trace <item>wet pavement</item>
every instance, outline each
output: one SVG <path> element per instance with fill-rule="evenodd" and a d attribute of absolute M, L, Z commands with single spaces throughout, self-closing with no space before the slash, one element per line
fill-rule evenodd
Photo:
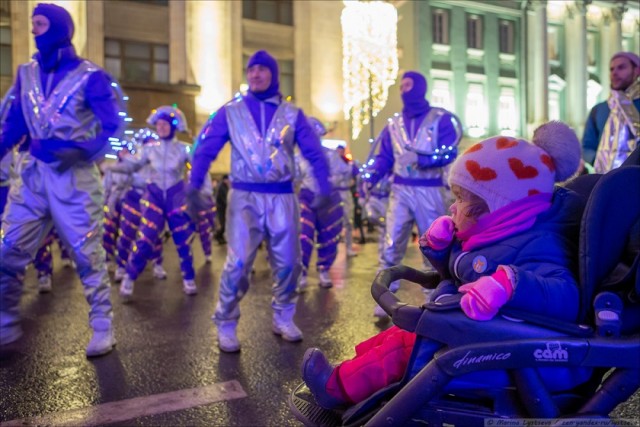
<path fill-rule="evenodd" d="M 80 283 L 73 269 L 61 267 L 56 251 L 52 293 L 39 295 L 34 269 L 27 272 L 22 306 L 24 335 L 21 340 L 0 350 L 0 422 L 45 416 L 23 424 L 84 425 L 96 424 L 125 425 L 289 426 L 299 424 L 290 413 L 286 403 L 289 394 L 300 382 L 299 364 L 307 347 L 321 347 L 331 362 L 353 357 L 353 345 L 391 325 L 388 320 L 379 320 L 372 315 L 374 304 L 369 288 L 377 267 L 377 245 L 372 234 L 354 258 L 347 258 L 342 243 L 331 274 L 335 287 L 329 290 L 318 288 L 315 273 L 311 274 L 307 291 L 300 296 L 295 320 L 306 336 L 301 343 L 287 343 L 271 332 L 270 292 L 272 280 L 264 249 L 258 253 L 251 287 L 241 304 L 242 315 L 238 330 L 243 350 L 237 354 L 223 354 L 217 347 L 211 319 L 226 247 L 214 244 L 213 262 L 206 265 L 197 239 L 194 251 L 199 295 L 190 297 L 183 294 L 177 256 L 171 243 L 165 243 L 164 264 L 169 276 L 166 280 L 153 279 L 150 265 L 136 283 L 133 302 L 125 305 L 120 302 L 117 285 L 112 287 L 117 346 L 110 355 L 88 360 L 83 353 L 90 337 L 87 319 L 88 307 L 84 299 Z M 223 393 L 202 406 L 186 405 L 187 409 L 176 409 L 156 395 L 187 390 L 188 398 L 195 399 L 196 389 L 212 387 L 228 381 L 245 398 Z M 155 415 L 129 416 L 126 407 L 104 405 L 104 412 L 113 414 L 113 418 L 90 418 L 91 410 L 82 409 L 152 395 L 138 406 L 160 406 Z M 424 298 L 417 286 L 403 286 L 399 293 L 400 299 L 418 304 Z M 639 400 L 637 392 L 633 399 L 616 411 L 616 415 L 625 418 L 637 417 Z M 414 243 L 405 257 L 405 264 L 419 267 L 421 256 Z M 72 424 L 69 411 L 81 411 Z"/>

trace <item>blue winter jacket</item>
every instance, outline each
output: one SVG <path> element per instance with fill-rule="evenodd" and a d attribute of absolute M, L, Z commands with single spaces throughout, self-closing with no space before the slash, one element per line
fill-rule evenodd
<path fill-rule="evenodd" d="M 515 283 L 513 296 L 506 306 L 570 322 L 576 321 L 579 309 L 579 288 L 576 280 L 579 226 L 584 205 L 583 199 L 571 190 L 560 187 L 555 190 L 551 208 L 539 215 L 534 225 L 529 229 L 496 242 L 466 252 L 462 251 L 461 243 L 455 239 L 449 248 L 439 251 L 427 247 L 421 248 L 424 254 L 444 279 L 436 294 L 453 281 L 456 286 L 476 281 L 482 276 L 494 273 L 499 265 L 506 265 L 512 268 L 515 274 Z"/>

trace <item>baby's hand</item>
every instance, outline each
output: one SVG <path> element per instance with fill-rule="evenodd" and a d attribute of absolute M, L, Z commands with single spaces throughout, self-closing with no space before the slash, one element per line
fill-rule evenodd
<path fill-rule="evenodd" d="M 484 276 L 474 282 L 461 286 L 458 290 L 464 294 L 461 300 L 460 304 L 463 311 L 468 317 L 475 320 L 484 321 L 492 319 L 497 313 L 500 308 L 510 299 L 513 293 L 513 287 L 508 276 L 504 271 L 501 270 L 490 276 Z"/>
<path fill-rule="evenodd" d="M 441 216 L 434 221 L 426 232 L 419 238 L 419 245 L 423 247 L 427 246 L 436 250 L 442 250 L 449 246 L 449 245 L 453 239 L 455 229 L 455 225 L 451 217 L 447 216 Z"/>

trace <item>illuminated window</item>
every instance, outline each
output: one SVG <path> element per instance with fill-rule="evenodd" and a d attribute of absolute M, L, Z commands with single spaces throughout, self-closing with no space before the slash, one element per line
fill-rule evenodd
<path fill-rule="evenodd" d="M 293 2 L 290 0 L 243 0 L 243 18 L 286 25 L 293 25 Z"/>
<path fill-rule="evenodd" d="M 602 85 L 590 78 L 587 82 L 587 109 L 589 110 L 598 102 L 599 98 L 598 98 L 602 90 Z"/>
<path fill-rule="evenodd" d="M 499 20 L 499 53 L 514 54 L 514 37 L 515 39 L 514 30 L 514 22 L 506 20 Z"/>
<path fill-rule="evenodd" d="M 482 17 L 475 15 L 469 15 L 467 18 L 467 47 L 474 49 L 483 49 L 483 40 L 482 33 L 483 29 L 482 22 Z"/>
<path fill-rule="evenodd" d="M 597 35 L 593 32 L 587 32 L 587 64 L 592 67 L 596 65 L 597 39 Z"/>
<path fill-rule="evenodd" d="M 449 45 L 449 11 L 442 9 L 437 9 L 433 11 L 432 20 L 433 42 L 438 44 Z"/>
<path fill-rule="evenodd" d="M 564 89 L 566 86 L 566 81 L 555 73 L 550 75 L 548 80 L 549 100 L 548 104 L 549 116 L 549 120 L 564 120 L 563 114 L 564 94 Z"/>
<path fill-rule="evenodd" d="M 280 90 L 282 94 L 285 98 L 289 97 L 294 98 L 294 60 L 287 60 L 285 61 L 278 61 L 279 66 L 280 78 Z"/>
<path fill-rule="evenodd" d="M 510 136 L 516 136 L 518 131 L 518 113 L 515 93 L 515 89 L 511 87 L 501 87 L 499 96 L 498 115 L 498 125 L 500 130 L 500 134 Z"/>
<path fill-rule="evenodd" d="M 468 127 L 468 132 L 469 136 L 476 138 L 486 134 L 487 120 L 487 108 L 485 104 L 484 86 L 480 83 L 469 83 L 466 100 L 466 123 Z"/>
<path fill-rule="evenodd" d="M 548 45 L 547 43 L 548 51 L 548 57 L 550 61 L 560 62 L 559 41 L 558 28 L 551 26 L 548 29 Z"/>
<path fill-rule="evenodd" d="M 549 120 L 560 120 L 560 94 L 552 90 L 549 94 Z"/>
<path fill-rule="evenodd" d="M 13 71 L 12 58 L 12 38 L 11 33 L 10 4 L 10 0 L 0 0 L 0 75 L 5 76 L 11 76 Z"/>
<path fill-rule="evenodd" d="M 431 104 L 434 106 L 440 107 L 453 112 L 453 105 L 450 84 L 449 80 L 438 79 L 434 79 L 431 97 Z"/>
<path fill-rule="evenodd" d="M 116 78 L 124 82 L 169 83 L 169 49 L 167 44 L 153 44 L 141 42 L 111 39 L 105 39 L 105 69 Z"/>

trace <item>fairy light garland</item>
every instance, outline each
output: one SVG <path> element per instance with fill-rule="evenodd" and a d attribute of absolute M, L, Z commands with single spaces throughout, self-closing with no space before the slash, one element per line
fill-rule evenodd
<path fill-rule="evenodd" d="M 395 82 L 398 72 L 397 37 L 397 11 L 393 5 L 380 1 L 363 1 L 345 0 L 341 18 L 343 37 L 343 80 L 344 110 L 345 118 L 352 122 L 352 138 L 356 140 L 365 125 L 382 110 L 388 100 L 388 90 Z"/>

